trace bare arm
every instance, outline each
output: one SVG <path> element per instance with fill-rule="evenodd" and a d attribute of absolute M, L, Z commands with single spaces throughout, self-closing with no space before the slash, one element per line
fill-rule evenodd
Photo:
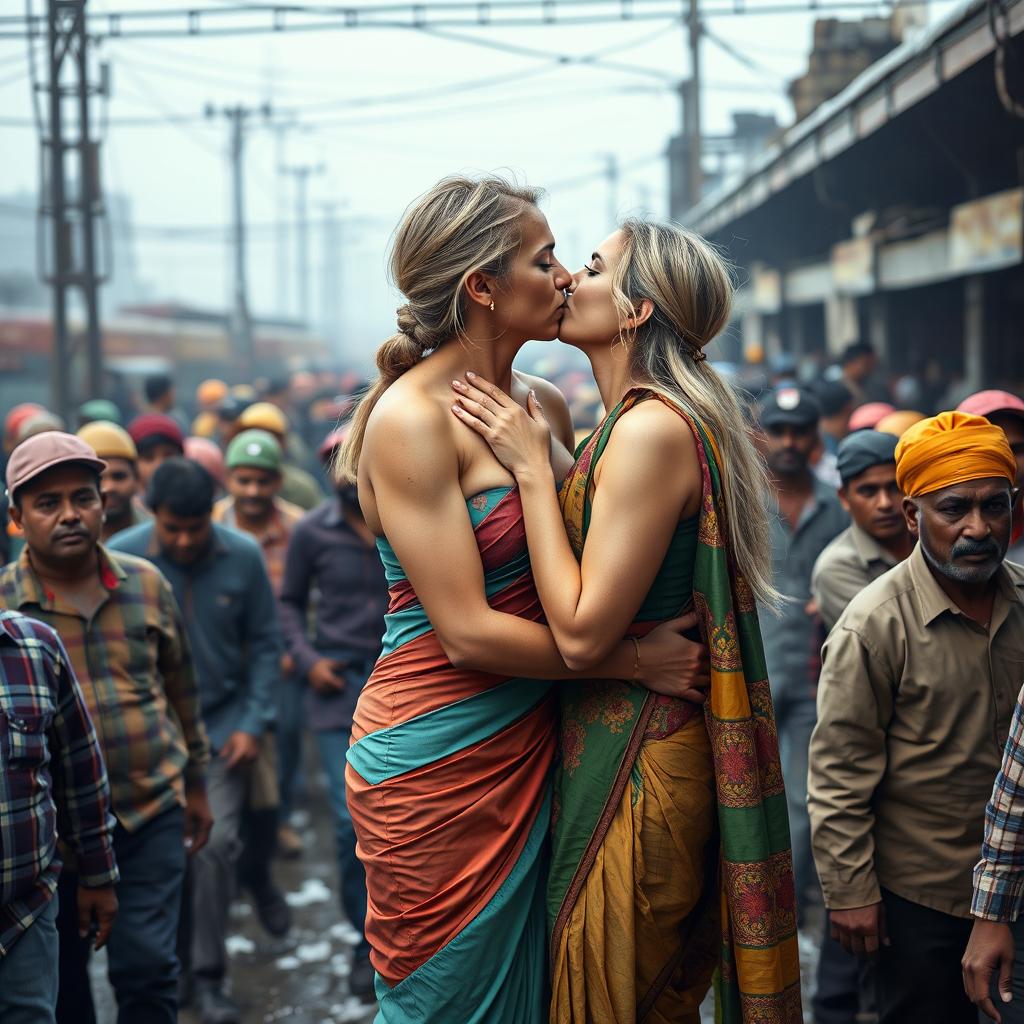
<path fill-rule="evenodd" d="M 590 525 L 581 564 L 570 547 L 548 464 L 543 458 L 543 413 L 533 406 L 531 419 L 496 388 L 480 380 L 476 397 L 467 391 L 460 404 L 469 411 L 459 417 L 483 434 L 504 464 L 514 473 L 521 490 L 529 545 L 538 592 L 558 648 L 569 666 L 582 669 L 606 656 L 616 639 L 624 635 L 646 596 L 667 553 L 683 509 L 698 507 L 702 480 L 694 440 L 682 418 L 659 402 L 645 402 L 625 413 L 615 427 L 602 458 L 600 482 L 593 501 Z M 489 411 L 495 403 L 500 408 L 497 416 Z"/>
<path fill-rule="evenodd" d="M 608 658 L 585 673 L 568 668 L 546 626 L 491 609 L 485 595 L 484 574 L 474 533 L 460 486 L 458 460 L 445 410 L 426 401 L 378 408 L 369 424 L 363 455 L 364 464 L 373 466 L 369 476 L 383 528 L 432 624 L 445 653 L 453 664 L 498 674 L 546 679 L 595 678 L 630 679 L 634 673 L 634 647 L 628 640 L 610 644 Z M 674 668 L 644 682 L 652 688 L 675 696 L 683 693 L 685 668 L 677 658 Z M 677 637 L 682 655 L 686 641 Z"/>

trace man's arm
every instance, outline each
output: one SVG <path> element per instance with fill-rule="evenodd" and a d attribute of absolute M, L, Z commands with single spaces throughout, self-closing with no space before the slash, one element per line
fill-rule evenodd
<path fill-rule="evenodd" d="M 76 854 L 79 867 L 79 883 L 86 887 L 110 886 L 119 879 L 113 851 L 112 838 L 115 821 L 110 810 L 110 796 L 105 767 L 96 734 L 68 657 L 60 640 L 53 634 L 57 655 L 53 663 L 56 705 L 51 727 L 54 766 L 53 779 L 60 837 L 67 841 Z"/>
<path fill-rule="evenodd" d="M 160 594 L 161 626 L 158 653 L 158 665 L 168 702 L 173 709 L 182 729 L 189 757 L 185 770 L 186 787 L 204 787 L 206 767 L 210 759 L 210 747 L 202 717 L 195 672 L 185 626 L 170 583 L 160 574 Z"/>
<path fill-rule="evenodd" d="M 1009 924 L 1020 916 L 1024 884 L 1024 703 L 1023 689 L 1017 703 L 1001 766 L 987 808 L 981 861 L 975 866 L 972 914 L 976 919 L 962 962 L 965 990 L 970 998 L 987 1015 L 998 1022 L 1001 1017 L 991 997 L 991 978 L 998 971 L 998 988 L 1003 1002 L 1011 1001 L 1014 943 Z"/>
<path fill-rule="evenodd" d="M 836 626 L 825 645 L 818 694 L 818 721 L 811 738 L 808 786 L 808 803 L 812 832 L 812 845 L 826 905 L 833 913 L 833 924 L 842 931 L 849 925 L 857 934 L 837 934 L 838 939 L 858 952 L 873 952 L 883 938 L 880 911 L 881 894 L 874 868 L 874 854 L 872 797 L 886 769 L 886 730 L 892 714 L 892 670 L 887 660 L 863 634 L 849 627 L 844 616 Z"/>
<path fill-rule="evenodd" d="M 309 640 L 307 626 L 309 595 L 313 580 L 313 547 L 310 541 L 308 524 L 304 520 L 296 525 L 287 550 L 283 579 L 278 601 L 281 625 L 285 644 L 294 661 L 295 667 L 300 677 L 305 678 L 320 656 Z"/>
<path fill-rule="evenodd" d="M 248 581 L 244 606 L 244 641 L 247 647 L 248 690 L 245 709 L 238 730 L 257 738 L 262 736 L 275 713 L 275 690 L 280 681 L 280 661 L 283 645 L 275 598 L 261 555 L 255 545 L 251 545 L 251 550 L 246 549 L 247 565 L 245 575 Z"/>

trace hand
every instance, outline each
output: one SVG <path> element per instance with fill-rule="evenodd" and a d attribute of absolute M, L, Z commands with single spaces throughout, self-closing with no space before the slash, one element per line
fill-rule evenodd
<path fill-rule="evenodd" d="M 186 787 L 185 797 L 186 803 L 185 809 L 184 844 L 189 856 L 194 855 L 206 845 L 214 822 L 205 787 L 198 786 Z"/>
<path fill-rule="evenodd" d="M 991 978 L 994 971 L 998 970 L 998 989 L 1001 1000 L 1006 1004 L 1012 1000 L 1012 973 L 1014 957 L 1014 943 L 1011 931 L 1007 924 L 979 919 L 975 921 L 967 947 L 962 960 L 962 969 L 965 991 L 973 1003 L 990 1018 L 1001 1024 L 1001 1017 L 991 998 Z"/>
<path fill-rule="evenodd" d="M 817 599 L 812 597 L 806 604 L 804 610 L 806 615 L 812 618 L 816 618 L 819 613 L 819 608 Z"/>
<path fill-rule="evenodd" d="M 326 696 L 342 693 L 346 687 L 346 681 L 340 673 L 344 667 L 343 663 L 329 658 L 321 658 L 315 662 L 309 671 L 307 677 L 310 684 L 315 691 Z"/>
<path fill-rule="evenodd" d="M 282 675 L 287 676 L 292 674 L 294 667 L 294 660 L 291 654 L 285 653 L 281 656 L 280 665 Z"/>
<path fill-rule="evenodd" d="M 860 957 L 875 957 L 881 945 L 890 945 L 886 930 L 884 908 L 881 901 L 864 907 L 830 911 L 830 930 L 832 938 L 837 940 L 848 951 Z"/>
<path fill-rule="evenodd" d="M 452 386 L 458 396 L 452 411 L 461 421 L 469 426 L 487 442 L 497 459 L 518 479 L 521 474 L 540 469 L 550 469 L 551 449 L 551 433 L 540 403 L 534 391 L 530 392 L 526 411 L 499 388 L 473 373 L 467 373 L 468 383 L 453 379 Z"/>
<path fill-rule="evenodd" d="M 695 610 L 683 616 L 661 624 L 640 641 L 640 673 L 638 681 L 654 692 L 703 705 L 710 687 L 710 659 L 708 649 L 703 643 L 691 641 L 680 634 L 693 629 L 699 624 Z"/>
<path fill-rule="evenodd" d="M 220 756 L 226 763 L 226 768 L 231 771 L 238 766 L 254 762 L 259 752 L 259 741 L 257 737 L 243 731 L 237 731 L 231 734 L 220 750 Z"/>
<path fill-rule="evenodd" d="M 89 935 L 94 923 L 96 927 L 94 949 L 99 950 L 107 943 L 118 911 L 118 901 L 113 885 L 91 888 L 79 885 L 77 893 L 78 927 L 80 938 L 84 939 Z"/>

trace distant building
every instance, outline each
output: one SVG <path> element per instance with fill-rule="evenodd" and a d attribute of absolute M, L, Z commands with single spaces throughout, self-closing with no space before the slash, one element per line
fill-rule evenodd
<path fill-rule="evenodd" d="M 812 51 L 809 56 L 807 72 L 790 83 L 788 91 L 794 106 L 797 122 L 806 117 L 826 101 L 837 95 L 866 69 L 897 46 L 900 40 L 895 34 L 892 20 L 888 18 L 867 18 L 854 22 L 831 18 L 817 20 L 814 26 Z"/>

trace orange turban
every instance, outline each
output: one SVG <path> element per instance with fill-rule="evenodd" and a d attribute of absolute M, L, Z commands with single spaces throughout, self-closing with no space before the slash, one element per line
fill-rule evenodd
<path fill-rule="evenodd" d="M 925 419 L 924 414 L 913 410 L 899 410 L 888 414 L 880 419 L 874 429 L 879 432 L 886 433 L 900 437 L 904 434 L 909 427 Z"/>
<path fill-rule="evenodd" d="M 955 411 L 942 413 L 914 424 L 902 436 L 896 447 L 897 483 L 907 497 L 917 497 L 968 481 L 1003 476 L 1012 484 L 1017 472 L 1016 462 L 1003 431 L 982 417 Z"/>

